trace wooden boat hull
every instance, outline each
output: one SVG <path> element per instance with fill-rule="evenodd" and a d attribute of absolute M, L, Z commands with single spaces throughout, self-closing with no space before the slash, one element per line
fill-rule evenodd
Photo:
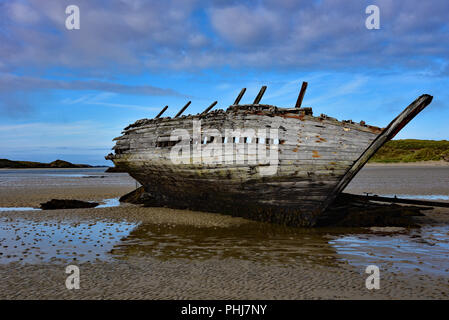
<path fill-rule="evenodd" d="M 207 114 L 170 119 L 165 118 L 147 121 L 126 129 L 123 136 L 116 139 L 115 153 L 105 158 L 112 160 L 117 168 L 127 172 L 145 187 L 145 203 L 150 206 L 163 206 L 224 213 L 259 220 L 298 226 L 313 226 L 317 219 L 381 145 L 387 141 L 431 101 L 432 97 L 424 94 L 413 103 L 385 129 L 348 122 L 341 122 L 329 117 L 316 117 L 299 113 L 289 109 L 282 110 L 274 107 L 257 105 L 241 106 L 231 106 L 226 112 L 218 111 Z M 278 136 L 267 143 L 262 140 L 240 138 L 235 141 L 230 136 L 223 142 L 227 128 L 241 128 L 246 132 L 264 129 L 277 131 Z M 276 162 L 260 163 L 253 161 L 259 157 L 253 153 L 263 150 L 276 156 Z M 174 129 L 180 129 L 191 138 L 189 142 L 172 142 Z M 204 134 L 213 128 L 223 136 L 215 136 L 215 142 L 204 143 Z M 173 147 L 183 148 L 191 152 L 181 152 L 183 163 L 173 162 Z M 200 121 L 202 136 L 195 141 L 196 128 L 192 121 Z M 240 151 L 243 156 L 237 161 L 224 161 L 228 155 L 233 156 Z M 211 147 L 222 152 L 203 152 Z"/>

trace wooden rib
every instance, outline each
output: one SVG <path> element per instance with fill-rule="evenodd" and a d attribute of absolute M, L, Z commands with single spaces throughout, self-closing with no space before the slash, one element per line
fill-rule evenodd
<path fill-rule="evenodd" d="M 208 107 L 208 108 L 204 110 L 201 114 L 206 114 L 219 102 L 215 101 Z"/>
<path fill-rule="evenodd" d="M 295 108 L 300 108 L 302 104 L 303 99 L 307 88 L 308 83 L 307 82 L 303 82 L 301 88 L 298 98 L 296 103 Z"/>
<path fill-rule="evenodd" d="M 180 116 L 187 108 L 191 103 L 191 101 L 189 101 L 176 115 L 174 118 L 176 118 Z"/>
<path fill-rule="evenodd" d="M 253 104 L 259 104 L 259 103 L 261 100 L 266 90 L 267 86 L 262 86 L 262 87 L 259 92 L 254 101 Z"/>
<path fill-rule="evenodd" d="M 155 118 L 158 118 L 167 110 L 168 106 L 165 106 Z"/>
<path fill-rule="evenodd" d="M 246 88 L 242 88 L 242 89 L 236 99 L 234 103 L 234 105 L 238 105 L 246 90 Z"/>

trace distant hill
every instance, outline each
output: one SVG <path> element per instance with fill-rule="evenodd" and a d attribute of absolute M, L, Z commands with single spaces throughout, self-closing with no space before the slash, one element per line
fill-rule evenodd
<path fill-rule="evenodd" d="M 409 162 L 426 161 L 439 161 L 441 160 L 449 162 L 449 141 L 445 140 L 436 141 L 431 140 L 402 139 L 404 140 L 391 140 L 378 150 L 376 154 L 370 160 L 370 162 L 385 163 Z"/>
<path fill-rule="evenodd" d="M 16 161 L 5 159 L 0 159 L 0 168 L 56 168 L 90 168 L 93 166 L 82 164 L 74 164 L 66 161 L 60 160 L 56 160 L 50 163 L 45 163 L 26 161 Z"/>

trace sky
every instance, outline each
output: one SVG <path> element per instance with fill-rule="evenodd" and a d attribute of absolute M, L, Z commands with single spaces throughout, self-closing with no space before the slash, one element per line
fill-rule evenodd
<path fill-rule="evenodd" d="M 433 95 L 434 101 L 398 134 L 397 138 L 449 140 L 449 1 L 395 0 L 318 0 L 314 1 L 274 0 L 245 1 L 221 0 L 150 1 L 136 0 L 45 0 L 0 1 L 0 158 L 49 162 L 58 159 L 95 165 L 112 164 L 104 159 L 114 144 L 112 139 L 120 135 L 123 128 L 139 119 L 153 117 L 167 104 L 166 115 L 174 116 L 187 101 L 193 101 L 186 113 L 202 112 L 212 101 L 218 100 L 217 108 L 227 109 L 244 86 L 248 90 L 240 103 L 251 103 L 262 85 L 269 86 L 261 102 L 282 107 L 293 107 L 303 80 L 309 84 L 302 106 L 313 108 L 314 115 L 323 113 L 341 120 L 365 121 L 369 124 L 384 127 L 418 96 L 425 93 Z M 80 29 L 66 29 L 66 8 L 69 4 L 78 6 L 80 13 Z M 376 5 L 379 9 L 380 29 L 366 29 L 367 5 Z"/>

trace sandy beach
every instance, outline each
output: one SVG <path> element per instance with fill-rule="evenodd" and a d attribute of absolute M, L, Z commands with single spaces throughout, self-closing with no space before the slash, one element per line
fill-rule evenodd
<path fill-rule="evenodd" d="M 439 160 L 441 161 L 424 161 L 408 162 L 392 163 L 388 163 L 370 162 L 365 165 L 365 167 L 449 167 L 449 161 Z"/>
<path fill-rule="evenodd" d="M 303 229 L 282 227 L 218 214 L 161 208 L 144 208 L 128 204 L 99 208 L 68 210 L 32 211 L 10 211 L 4 207 L 37 207 L 39 203 L 55 198 L 77 199 L 100 202 L 121 196 L 135 188 L 135 181 L 125 174 L 108 174 L 97 171 L 76 173 L 70 172 L 60 177 L 52 171 L 38 176 L 23 171 L 8 176 L 0 173 L 0 248 L 0 299 L 448 299 L 449 292 L 449 209 L 435 209 L 418 218 L 422 228 L 387 234 L 364 228 L 331 228 Z M 408 189 L 403 180 L 400 187 L 390 186 L 395 193 L 425 194 L 429 188 L 439 194 L 449 194 L 445 180 L 449 176 L 427 170 L 426 177 L 439 176 L 441 181 Z M 368 191 L 377 192 L 382 189 L 374 181 L 380 169 L 366 168 L 349 188 L 355 193 L 363 193 L 368 183 L 374 187 Z M 365 267 L 374 263 L 380 267 L 381 289 L 369 291 L 365 286 Z M 80 268 L 80 290 L 68 290 L 65 286 L 66 274 L 65 269 L 70 264 Z M 411 180 L 419 173 L 420 169 L 408 174 Z M 387 168 L 383 175 L 391 175 Z"/>

